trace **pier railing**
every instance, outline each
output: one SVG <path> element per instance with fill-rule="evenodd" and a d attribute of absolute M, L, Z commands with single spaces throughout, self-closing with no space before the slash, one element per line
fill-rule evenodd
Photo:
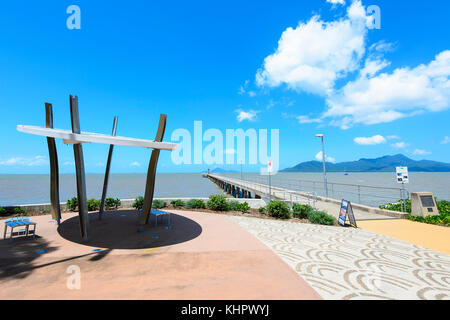
<path fill-rule="evenodd" d="M 396 202 L 400 200 L 409 199 L 409 192 L 400 188 L 377 186 L 373 186 L 358 184 L 353 184 L 333 182 L 327 182 L 328 196 L 335 199 L 345 199 L 355 203 L 363 204 L 371 206 L 378 206 L 383 204 Z M 295 191 L 311 194 L 315 196 L 325 196 L 323 181 L 318 181 L 297 179 L 281 177 L 273 174 L 270 178 L 270 183 L 272 187 L 284 188 Z M 241 176 L 234 174 L 221 173 L 222 176 L 260 184 L 269 185 L 269 179 L 268 175 L 245 174 Z"/>

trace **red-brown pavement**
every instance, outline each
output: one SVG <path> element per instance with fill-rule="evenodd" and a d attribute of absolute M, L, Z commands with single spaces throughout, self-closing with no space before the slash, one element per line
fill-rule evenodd
<path fill-rule="evenodd" d="M 91 239 L 86 244 L 81 241 L 78 228 L 78 219 L 75 213 L 63 213 L 63 221 L 58 228 L 48 215 L 32 217 L 31 220 L 37 222 L 37 239 L 15 239 L 11 242 L 7 240 L 0 240 L 0 299 L 322 299 L 319 295 L 290 267 L 265 245 L 231 219 L 225 215 L 199 212 L 172 210 L 172 229 L 166 229 L 166 217 L 156 228 L 152 223 L 146 226 L 144 232 L 137 232 L 137 215 L 135 211 L 120 210 L 106 213 L 100 222 L 96 213 L 91 213 Z M 81 272 L 81 289 L 69 289 L 66 283 L 71 276 L 67 268 L 72 265 L 79 267 Z M 44 249 L 46 253 L 37 253 Z"/>

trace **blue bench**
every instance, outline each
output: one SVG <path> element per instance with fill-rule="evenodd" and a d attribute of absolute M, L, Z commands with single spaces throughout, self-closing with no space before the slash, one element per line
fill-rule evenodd
<path fill-rule="evenodd" d="M 170 228 L 171 222 L 171 213 L 166 211 L 151 209 L 150 214 L 154 216 L 155 216 L 155 227 L 157 227 L 158 223 L 158 217 L 161 216 L 167 215 L 168 217 L 168 225 Z M 139 213 L 142 213 L 142 209 L 139 209 Z"/>
<path fill-rule="evenodd" d="M 34 234 L 33 235 L 33 239 L 35 237 L 36 229 L 36 223 L 31 221 L 30 221 L 28 217 L 17 217 L 13 218 L 9 218 L 5 220 L 4 235 L 4 239 L 6 239 L 8 227 L 11 229 L 10 232 L 10 240 L 12 240 L 14 233 L 14 229 L 17 228 L 21 228 L 25 227 L 25 229 L 24 230 L 20 230 L 16 233 L 20 235 L 24 233 L 27 238 L 30 233 Z M 34 227 L 32 228 L 34 229 L 30 230 L 30 226 Z"/>

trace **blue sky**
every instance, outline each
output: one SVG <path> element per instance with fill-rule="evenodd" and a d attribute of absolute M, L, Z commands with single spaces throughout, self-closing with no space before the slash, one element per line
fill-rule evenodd
<path fill-rule="evenodd" d="M 4 3 L 0 12 L 0 137 L 0 173 L 48 173 L 48 152 L 45 138 L 16 132 L 16 124 L 45 125 L 44 102 L 53 103 L 55 128 L 70 129 L 69 94 L 78 95 L 82 131 L 110 133 L 114 115 L 119 117 L 117 135 L 149 139 L 154 139 L 160 112 L 168 115 L 165 141 L 169 141 L 171 133 L 179 127 L 192 131 L 195 119 L 203 121 L 203 129 L 280 129 L 280 169 L 315 159 L 322 146 L 315 133 L 324 133 L 327 156 L 338 162 L 402 153 L 414 159 L 427 159 L 450 162 L 449 123 L 450 109 L 450 45 L 447 1 L 325 1 L 260 1 L 253 1 L 58 1 L 18 1 Z M 115 147 L 111 172 L 146 172 L 150 150 L 127 147 Z M 85 144 L 84 151 L 87 172 L 104 172 L 108 146 Z M 168 152 L 161 152 L 158 172 L 194 172 L 206 169 L 208 165 L 174 165 Z M 72 147 L 57 142 L 61 174 L 74 172 Z M 81 8 L 81 30 L 68 30 L 66 7 L 74 4 Z M 361 22 L 370 18 L 365 8 L 375 4 L 381 9 L 381 29 L 371 29 Z M 246 165 L 244 170 L 257 171 L 259 166 Z"/>

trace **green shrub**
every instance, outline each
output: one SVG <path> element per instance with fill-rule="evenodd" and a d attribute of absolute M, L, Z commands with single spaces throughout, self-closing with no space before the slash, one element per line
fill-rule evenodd
<path fill-rule="evenodd" d="M 267 213 L 272 217 L 284 219 L 286 219 L 290 218 L 290 211 L 289 207 L 285 202 L 276 200 L 274 201 L 270 201 L 268 205 L 267 206 Z"/>
<path fill-rule="evenodd" d="M 166 203 L 164 200 L 156 199 L 154 199 L 152 203 L 152 208 L 156 209 L 160 209 L 166 207 L 167 204 Z"/>
<path fill-rule="evenodd" d="M 445 200 L 437 201 L 437 198 L 436 201 L 439 213 L 442 215 L 442 214 L 445 216 L 450 216 L 450 201 Z"/>
<path fill-rule="evenodd" d="M 27 213 L 24 209 L 19 207 L 15 207 L 14 209 L 14 213 L 17 215 L 21 215 L 26 216 L 27 214 Z"/>
<path fill-rule="evenodd" d="M 136 196 L 134 203 L 133 201 L 132 207 L 138 210 L 143 208 L 144 201 L 144 197 L 142 196 L 138 196 L 137 198 Z"/>
<path fill-rule="evenodd" d="M 335 218 L 324 211 L 314 210 L 313 210 L 309 212 L 307 216 L 309 221 L 315 224 L 328 225 L 333 225 Z"/>
<path fill-rule="evenodd" d="M 445 216 L 442 220 L 442 224 L 444 224 L 448 226 L 450 225 L 450 215 Z"/>
<path fill-rule="evenodd" d="M 228 206 L 227 201 L 225 196 L 223 195 L 217 194 L 219 195 L 210 195 L 206 205 L 208 209 L 216 211 L 226 211 L 228 210 Z"/>
<path fill-rule="evenodd" d="M 0 216 L 5 216 L 7 213 L 6 209 L 2 207 L 0 207 Z"/>
<path fill-rule="evenodd" d="M 88 211 L 94 211 L 99 209 L 100 205 L 100 200 L 94 199 L 88 199 L 87 202 Z"/>
<path fill-rule="evenodd" d="M 293 216 L 296 218 L 303 219 L 307 218 L 309 212 L 310 213 L 314 209 L 310 206 L 305 204 L 296 204 L 298 203 L 292 205 Z"/>
<path fill-rule="evenodd" d="M 402 208 L 401 201 L 400 199 L 398 202 L 388 204 L 379 206 L 380 209 L 383 209 L 395 211 L 402 211 L 401 206 Z M 407 199 L 405 199 L 405 202 L 406 212 L 411 213 L 411 201 Z"/>
<path fill-rule="evenodd" d="M 264 214 L 266 213 L 266 207 L 261 207 L 258 209 L 259 213 Z"/>
<path fill-rule="evenodd" d="M 108 209 L 117 209 L 121 204 L 121 203 L 120 199 L 116 198 L 117 199 L 111 198 L 106 198 L 105 201 L 105 207 Z"/>
<path fill-rule="evenodd" d="M 179 207 L 184 207 L 185 205 L 184 201 L 177 199 L 179 200 L 175 200 L 171 201 L 171 205 L 176 208 Z"/>
<path fill-rule="evenodd" d="M 202 209 L 206 208 L 206 205 L 204 201 L 200 199 L 192 199 L 186 202 L 186 208 L 191 209 Z"/>
<path fill-rule="evenodd" d="M 420 217 L 422 216 L 415 217 L 410 214 L 408 215 L 408 219 L 413 221 L 432 224 L 439 225 L 445 225 L 450 226 L 450 201 L 443 200 L 438 201 L 435 197 L 436 204 L 438 209 L 439 215 L 434 216 Z M 400 201 L 396 203 L 392 203 L 380 206 L 381 209 L 385 209 L 397 211 L 401 211 L 401 206 Z M 406 212 L 411 213 L 411 200 L 405 200 L 406 204 Z"/>
<path fill-rule="evenodd" d="M 234 200 L 231 200 L 227 202 L 228 208 L 228 210 L 233 211 L 240 211 L 240 203 L 238 201 Z"/>
<path fill-rule="evenodd" d="M 76 211 L 76 210 L 78 206 L 78 201 L 77 197 L 73 197 L 72 199 L 67 200 L 66 206 L 68 210 L 72 211 Z"/>
<path fill-rule="evenodd" d="M 239 207 L 239 211 L 241 211 L 243 213 L 248 212 L 250 209 L 250 207 L 248 203 L 246 202 L 244 202 L 240 204 Z"/>

